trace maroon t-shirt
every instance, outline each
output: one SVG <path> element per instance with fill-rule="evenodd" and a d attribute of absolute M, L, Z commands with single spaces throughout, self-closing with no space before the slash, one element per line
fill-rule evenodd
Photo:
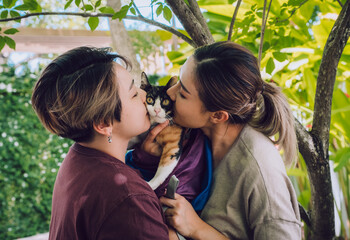
<path fill-rule="evenodd" d="M 155 194 L 146 182 L 131 168 L 117 159 L 97 150 L 87 148 L 75 143 L 69 151 L 61 166 L 57 176 L 54 188 L 52 203 L 52 212 L 50 228 L 50 239 L 125 239 L 129 240 L 136 239 L 168 239 L 168 231 L 159 201 Z"/>

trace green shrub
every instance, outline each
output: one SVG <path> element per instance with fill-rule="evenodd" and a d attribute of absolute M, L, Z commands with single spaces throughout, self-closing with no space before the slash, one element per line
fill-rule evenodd
<path fill-rule="evenodd" d="M 69 140 L 63 139 L 48 133 L 42 126 L 31 106 L 30 100 L 32 89 L 38 77 L 38 73 L 32 73 L 26 65 L 20 76 L 15 75 L 15 67 L 3 66 L 2 72 L 0 76 L 0 190 L 0 239 L 12 239 L 35 234 L 41 232 L 47 232 L 49 229 L 52 191 L 58 168 L 71 144 Z"/>

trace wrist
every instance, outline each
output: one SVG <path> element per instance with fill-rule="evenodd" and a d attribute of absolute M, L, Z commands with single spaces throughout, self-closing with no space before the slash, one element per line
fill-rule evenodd
<path fill-rule="evenodd" d="M 204 222 L 199 216 L 195 223 L 194 228 L 190 236 L 189 237 L 194 240 L 198 239 L 202 239 L 202 235 L 204 234 L 205 235 L 206 230 L 209 225 Z"/>

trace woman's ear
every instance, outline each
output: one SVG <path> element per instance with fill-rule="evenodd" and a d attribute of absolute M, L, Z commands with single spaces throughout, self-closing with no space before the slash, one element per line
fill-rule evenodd
<path fill-rule="evenodd" d="M 210 118 L 212 123 L 221 123 L 225 122 L 229 119 L 229 115 L 227 111 L 221 111 L 223 110 L 219 111 L 213 112 Z"/>
<path fill-rule="evenodd" d="M 109 136 L 111 135 L 112 131 L 112 125 L 110 124 L 108 125 L 104 123 L 95 124 L 94 122 L 93 126 L 94 130 L 98 133 L 102 135 Z"/>

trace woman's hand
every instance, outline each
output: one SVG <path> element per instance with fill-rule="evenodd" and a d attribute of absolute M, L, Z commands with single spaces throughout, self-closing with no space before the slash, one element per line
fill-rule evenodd
<path fill-rule="evenodd" d="M 156 156 L 160 156 L 162 152 L 162 148 L 161 147 L 155 140 L 156 136 L 167 126 L 168 126 L 169 122 L 167 119 L 164 123 L 159 124 L 156 126 L 150 131 L 142 144 L 141 148 L 146 152 L 152 155 Z"/>
<path fill-rule="evenodd" d="M 161 203 L 169 207 L 166 211 L 165 214 L 168 223 L 178 231 L 181 235 L 192 238 L 195 236 L 197 231 L 201 228 L 201 224 L 204 223 L 199 217 L 195 211 L 190 203 L 182 196 L 178 194 L 175 194 L 175 199 L 171 199 L 164 197 L 160 198 Z"/>

